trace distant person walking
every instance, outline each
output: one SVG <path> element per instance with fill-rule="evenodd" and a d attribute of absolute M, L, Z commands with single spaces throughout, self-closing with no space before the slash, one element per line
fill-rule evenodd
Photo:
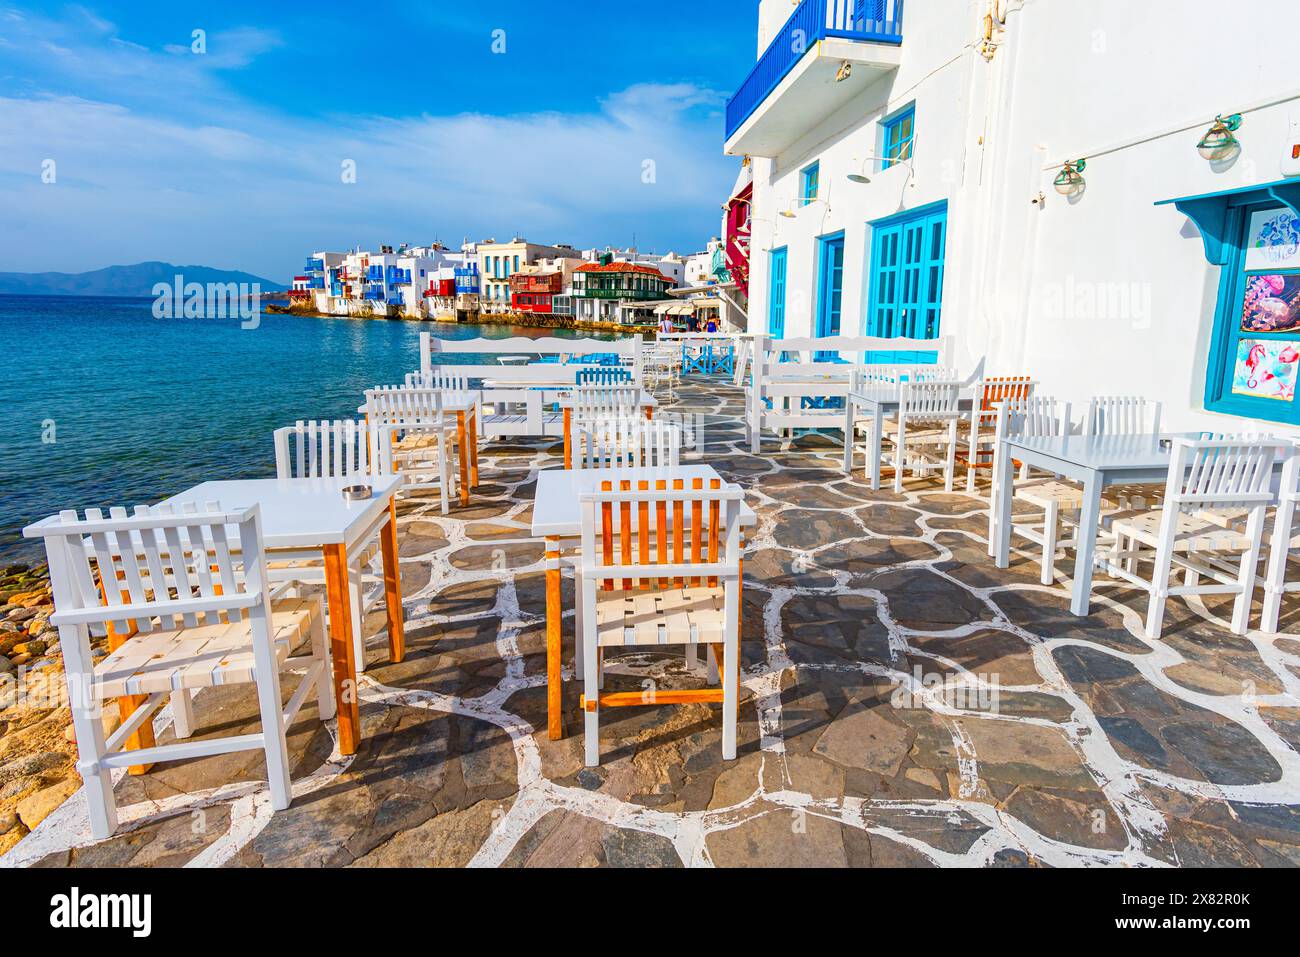
<path fill-rule="evenodd" d="M 664 314 L 660 319 L 658 331 L 661 333 L 673 333 L 675 329 L 673 322 L 670 316 Z"/>
<path fill-rule="evenodd" d="M 712 316 L 706 321 L 705 332 L 708 333 L 715 333 L 719 332 L 718 321 Z"/>

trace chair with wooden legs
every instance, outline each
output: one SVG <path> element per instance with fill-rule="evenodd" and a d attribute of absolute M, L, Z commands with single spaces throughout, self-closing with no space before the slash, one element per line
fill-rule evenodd
<path fill-rule="evenodd" d="M 301 421 L 275 431 L 274 436 L 277 478 L 355 478 L 358 484 L 365 484 L 368 479 L 393 475 L 390 428 L 355 420 Z M 366 533 L 361 545 L 349 552 L 349 605 L 357 671 L 366 669 L 364 618 L 382 598 L 381 537 L 387 516 L 383 515 Z M 273 583 L 325 586 L 324 560 L 317 553 L 296 557 L 275 556 L 268 564 L 268 576 Z"/>
<path fill-rule="evenodd" d="M 599 721 L 602 708 L 720 701 L 723 714 L 722 748 L 725 761 L 736 757 L 739 680 L 739 624 L 741 609 L 740 489 L 713 481 L 708 489 L 697 478 L 687 490 L 681 480 L 633 481 L 605 482 L 602 491 L 581 495 L 582 558 L 577 578 L 578 630 L 583 647 L 583 707 L 585 718 L 585 760 L 588 767 L 600 764 Z M 601 694 L 601 652 L 607 648 L 653 648 L 707 643 L 721 659 L 721 689 Z"/>
<path fill-rule="evenodd" d="M 994 432 L 1000 403 L 1031 398 L 1036 384 L 1030 376 L 1008 376 L 1004 377 L 986 377 L 978 387 L 969 425 L 967 448 L 964 456 L 967 467 L 967 492 L 976 492 L 976 471 L 991 469 L 995 442 Z"/>
<path fill-rule="evenodd" d="M 458 434 L 457 422 L 443 410 L 444 389 L 438 388 L 387 386 L 368 390 L 365 394 L 366 421 L 373 427 L 380 427 L 388 431 L 392 473 L 403 475 L 405 488 L 431 481 L 438 482 L 442 514 L 448 514 L 455 470 L 449 458 L 449 437 Z M 467 435 L 465 442 L 477 442 L 477 435 Z"/>
<path fill-rule="evenodd" d="M 1230 629 L 1237 634 L 1246 634 L 1266 514 L 1274 496 L 1271 490 L 1273 468 L 1280 442 L 1267 436 L 1223 437 L 1199 440 L 1174 438 L 1162 508 L 1120 518 L 1114 521 L 1115 543 L 1105 560 L 1107 572 L 1145 590 L 1150 596 L 1145 635 L 1159 639 L 1168 598 L 1192 594 L 1236 595 Z M 1214 515 L 1245 516 L 1242 527 L 1228 527 Z M 1170 585 L 1173 568 L 1182 568 L 1187 574 L 1182 586 Z M 1136 574 L 1138 565 L 1149 562 L 1153 571 L 1149 580 Z M 1228 556 L 1236 556 L 1235 568 L 1231 572 Z M 1201 576 L 1211 579 L 1212 584 L 1200 584 Z"/>
<path fill-rule="evenodd" d="M 118 824 L 112 777 L 113 769 L 251 750 L 264 750 L 273 810 L 286 809 L 292 800 L 286 730 L 313 689 L 322 720 L 334 716 L 335 706 L 320 599 L 282 598 L 268 583 L 258 506 L 229 510 L 211 502 L 203 510 L 137 507 L 130 516 L 124 508 L 86 510 L 83 518 L 70 509 L 34 527 L 45 540 L 56 609 L 49 621 L 58 628 L 79 756 L 76 766 L 85 783 L 91 835 L 100 841 L 112 835 Z M 195 725 L 191 695 L 201 688 L 239 684 L 255 684 L 262 728 L 252 733 L 190 741 Z M 178 743 L 125 751 L 123 746 L 170 698 Z M 88 633 L 93 625 L 130 637 L 96 665 L 92 658 Z M 100 714 L 105 700 L 124 697 L 140 703 L 107 738 Z M 281 673 L 301 673 L 301 682 L 287 703 L 282 702 Z M 310 645 L 310 655 L 290 657 L 302 645 Z"/>
<path fill-rule="evenodd" d="M 1059 537 L 1060 517 L 1066 512 L 1079 510 L 1082 502 L 1082 491 L 1077 486 L 1054 475 L 1033 477 L 1023 464 L 1012 497 L 1044 512 L 1041 527 L 1036 528 L 1034 520 L 1014 521 L 1014 516 L 996 516 L 990 509 L 989 548 L 992 555 L 996 536 L 995 521 L 1011 522 L 1012 534 L 1022 536 L 1042 548 L 1040 580 L 1044 585 L 1054 582 L 1054 559 L 1059 548 L 1075 544 Z M 1002 401 L 998 406 L 995 430 L 992 502 L 999 502 L 1001 441 L 1009 436 L 1048 437 L 1068 434 L 1070 427 L 1070 404 L 1051 397 L 1033 396 Z"/>
<path fill-rule="evenodd" d="M 902 493 L 904 471 L 910 467 L 926 475 L 935 467 L 943 468 L 946 491 L 953 491 L 959 424 L 963 416 L 959 408 L 961 383 L 949 380 L 907 381 L 902 383 L 898 418 L 884 420 L 882 440 L 893 447 L 895 492 Z"/>

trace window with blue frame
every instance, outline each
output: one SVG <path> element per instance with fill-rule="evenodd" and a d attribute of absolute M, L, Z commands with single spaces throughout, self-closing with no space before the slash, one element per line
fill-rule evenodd
<path fill-rule="evenodd" d="M 882 169 L 887 169 L 901 161 L 910 161 L 913 155 L 913 147 L 915 135 L 915 104 L 913 103 L 882 121 L 883 136 Z"/>
<path fill-rule="evenodd" d="M 866 318 L 864 334 L 871 337 L 926 339 L 939 338 L 940 332 L 946 249 L 947 203 L 940 202 L 870 223 L 871 251 Z M 882 363 L 934 363 L 938 352 L 869 352 L 866 361 Z"/>
<path fill-rule="evenodd" d="M 1256 191 L 1242 193 L 1226 201 L 1223 262 L 1207 371 L 1205 405 L 1208 410 L 1290 424 L 1300 424 L 1300 410 L 1295 401 L 1297 370 L 1300 366 L 1300 216 L 1268 194 Z"/>
<path fill-rule="evenodd" d="M 807 205 L 817 199 L 819 186 L 819 163 L 815 162 L 801 171 L 801 180 L 800 191 L 801 205 Z"/>
<path fill-rule="evenodd" d="M 779 339 L 784 337 L 785 312 L 786 308 L 786 282 L 788 254 L 787 247 L 771 250 L 769 265 L 770 280 L 769 289 L 769 335 Z"/>

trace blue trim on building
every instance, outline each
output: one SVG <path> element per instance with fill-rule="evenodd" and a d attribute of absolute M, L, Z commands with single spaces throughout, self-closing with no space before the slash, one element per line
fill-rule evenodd
<path fill-rule="evenodd" d="M 784 338 L 788 265 L 788 246 L 769 251 L 769 316 L 768 331 L 770 336 L 779 339 Z"/>

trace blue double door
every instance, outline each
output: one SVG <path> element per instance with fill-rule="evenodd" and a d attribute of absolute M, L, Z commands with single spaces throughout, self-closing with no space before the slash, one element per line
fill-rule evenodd
<path fill-rule="evenodd" d="M 871 223 L 871 250 L 867 315 L 864 332 L 867 337 L 933 339 L 940 335 L 947 224 L 946 202 Z M 880 363 L 923 364 L 936 362 L 937 353 L 925 351 L 881 352 L 868 353 L 867 361 Z"/>

